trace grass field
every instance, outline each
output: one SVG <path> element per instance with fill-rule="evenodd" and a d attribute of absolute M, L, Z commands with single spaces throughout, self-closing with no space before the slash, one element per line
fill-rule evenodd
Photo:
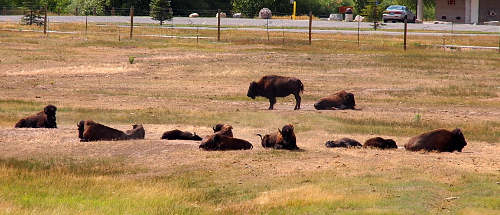
<path fill-rule="evenodd" d="M 300 40 L 293 41 L 237 39 L 226 42 L 203 41 L 147 37 L 117 40 L 116 35 L 96 34 L 52 34 L 45 36 L 36 32 L 0 31 L 0 214 L 387 214 L 498 214 L 500 210 L 500 109 L 500 54 L 494 51 L 445 50 L 427 45 L 437 43 L 443 38 L 415 37 L 406 51 L 402 51 L 400 38 L 365 35 L 361 46 L 329 40 L 317 40 L 310 45 Z M 215 152 L 199 151 L 197 141 L 159 140 L 164 130 L 179 129 L 207 136 L 216 123 L 228 123 L 234 127 L 234 136 L 252 142 L 254 150 Z M 294 97 L 279 98 L 274 111 L 267 110 L 269 103 L 265 98 L 249 99 L 246 94 L 250 82 L 269 74 L 296 76 L 305 84 L 301 110 L 294 111 Z M 462 129 L 468 144 L 461 153 L 407 152 L 403 146 L 411 137 L 436 128 L 455 129 Z M 131 124 L 142 123 L 146 130 L 146 140 L 78 142 L 76 122 L 90 119 L 121 130 L 131 129 Z M 262 148 L 257 134 L 271 133 L 289 122 L 294 125 L 300 151 L 267 150 Z M 357 149 L 333 149 L 324 147 L 326 141 L 349 137 L 362 142 L 376 136 L 394 139 L 400 148 L 396 150 Z M 41 111 L 46 104 L 57 105 L 57 129 L 13 129 L 19 119 Z M 357 110 L 316 111 L 313 106 L 315 100 L 339 90 L 355 93 Z M 455 43 L 486 43 L 487 36 L 472 40 L 467 36 L 456 36 Z M 327 37 L 355 41 L 355 36 L 330 35 Z"/>

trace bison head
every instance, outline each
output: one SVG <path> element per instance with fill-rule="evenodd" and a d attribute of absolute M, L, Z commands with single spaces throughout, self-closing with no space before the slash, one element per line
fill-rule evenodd
<path fill-rule="evenodd" d="M 44 107 L 44 113 L 46 116 L 47 121 L 50 125 L 55 126 L 56 122 L 56 113 L 57 109 L 56 106 L 52 105 L 48 105 Z"/>
<path fill-rule="evenodd" d="M 225 124 L 216 124 L 213 128 L 214 133 L 220 131 L 224 125 Z"/>
<path fill-rule="evenodd" d="M 247 93 L 247 97 L 249 97 L 253 99 L 255 99 L 256 96 L 259 96 L 259 92 L 258 94 L 259 89 L 258 89 L 259 87 L 257 83 L 257 82 L 253 81 L 255 82 L 251 82 Z"/>
<path fill-rule="evenodd" d="M 199 141 L 200 141 L 203 139 L 195 133 L 194 134 L 192 138 L 192 140 Z"/>
<path fill-rule="evenodd" d="M 393 148 L 397 149 L 398 148 L 396 142 L 392 139 L 385 139 L 386 144 L 385 148 L 389 149 Z"/>
<path fill-rule="evenodd" d="M 344 104 L 346 107 L 346 109 L 354 109 L 355 105 L 356 106 L 355 102 L 354 95 L 353 93 L 347 93 L 347 95 L 346 95 L 344 100 Z"/>
<path fill-rule="evenodd" d="M 453 137 L 453 141 L 452 143 L 454 148 L 452 149 L 456 149 L 459 152 L 463 151 L 462 150 L 467 144 L 466 142 L 463 134 L 459 128 L 457 128 L 452 131 Z"/>
<path fill-rule="evenodd" d="M 83 138 L 84 129 L 84 125 L 85 121 L 81 120 L 83 121 L 81 121 L 78 123 L 77 124 L 78 129 L 79 133 L 79 137 L 78 135 L 79 138 Z"/>
<path fill-rule="evenodd" d="M 284 127 L 280 130 L 279 128 L 278 130 L 281 134 L 283 138 L 284 141 L 284 145 L 288 145 L 292 143 L 290 142 L 293 141 L 294 132 L 294 128 L 293 125 L 290 124 L 283 126 Z"/>

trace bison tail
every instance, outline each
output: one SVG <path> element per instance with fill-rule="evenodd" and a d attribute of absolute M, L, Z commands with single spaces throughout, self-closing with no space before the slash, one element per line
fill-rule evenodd
<path fill-rule="evenodd" d="M 255 134 L 261 138 L 261 142 L 263 140 L 263 136 L 260 134 Z"/>
<path fill-rule="evenodd" d="M 300 85 L 300 92 L 302 92 L 302 94 L 304 90 L 304 86 L 300 80 L 298 80 L 298 84 Z"/>

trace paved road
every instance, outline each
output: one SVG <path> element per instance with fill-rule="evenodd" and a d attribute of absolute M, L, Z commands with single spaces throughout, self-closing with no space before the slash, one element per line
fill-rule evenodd
<path fill-rule="evenodd" d="M 237 26 L 240 28 L 248 28 L 251 26 L 259 26 L 280 27 L 284 29 L 291 27 L 300 27 L 307 28 L 309 24 L 308 20 L 269 19 L 271 20 L 259 19 L 249 19 L 221 18 L 221 26 Z M 457 31 L 476 32 L 500 33 L 500 26 L 460 24 L 444 24 L 422 23 L 420 24 L 408 23 L 408 30 L 419 30 L 440 31 L 453 32 Z M 130 17 L 126 16 L 48 16 L 49 22 L 83 22 L 106 23 L 130 23 Z M 346 22 L 319 20 L 313 21 L 313 29 L 328 28 L 357 28 L 359 23 L 359 28 L 372 28 L 371 23 L 365 22 L 358 23 L 356 22 Z M 205 25 L 217 25 L 217 18 L 197 18 L 175 17 L 170 21 L 166 22 L 165 25 L 197 25 L 201 27 Z M 134 17 L 134 24 L 142 24 L 146 23 L 151 24 L 158 23 L 158 21 L 152 20 L 151 17 L 141 16 Z M 403 29 L 403 23 L 384 23 L 383 29 Z M 22 16 L 0 16 L 0 22 L 20 21 Z"/>

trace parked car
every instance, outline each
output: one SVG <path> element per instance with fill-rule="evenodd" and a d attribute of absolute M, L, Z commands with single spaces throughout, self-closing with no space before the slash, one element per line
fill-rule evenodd
<path fill-rule="evenodd" d="M 407 22 L 415 22 L 416 18 L 416 16 L 408 7 L 399 5 L 391 5 L 384 11 L 383 16 L 383 20 L 385 23 L 389 21 L 396 21 L 394 22 L 400 21 L 404 22 L 404 19 L 407 19 Z"/>

